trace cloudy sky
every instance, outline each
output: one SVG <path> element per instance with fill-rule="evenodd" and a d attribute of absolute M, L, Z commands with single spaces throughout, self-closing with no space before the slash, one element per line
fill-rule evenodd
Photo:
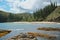
<path fill-rule="evenodd" d="M 32 12 L 36 10 L 37 9 L 45 7 L 45 6 L 50 4 L 50 0 L 0 0 L 0 10 L 1 10 L 14 13 L 15 13 L 28 12 Z M 58 7 L 60 4 L 60 0 L 52 0 L 52 2 L 57 2 Z"/>

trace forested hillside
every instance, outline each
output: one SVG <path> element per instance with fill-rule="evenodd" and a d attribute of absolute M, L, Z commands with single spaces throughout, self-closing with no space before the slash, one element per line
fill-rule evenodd
<path fill-rule="evenodd" d="M 48 14 L 48 18 L 47 16 L 46 21 L 51 21 L 60 22 L 60 6 L 58 6 L 52 13 L 51 12 L 49 16 Z"/>
<path fill-rule="evenodd" d="M 29 13 L 23 13 L 17 14 L 9 13 L 1 11 L 0 12 L 0 22 L 11 22 L 22 21 L 32 21 L 33 19 L 33 15 Z"/>
<path fill-rule="evenodd" d="M 40 9 L 35 12 L 31 14 L 32 13 L 17 13 L 17 14 L 5 12 L 4 11 L 0 11 L 0 22 L 11 22 L 22 21 L 26 21 L 30 22 L 35 21 L 49 21 L 60 22 L 60 7 L 57 6 L 56 3 L 51 3 L 51 4 L 47 6 L 42 9 Z"/>
<path fill-rule="evenodd" d="M 52 13 L 57 7 L 56 3 L 51 3 L 51 4 L 47 6 L 42 9 L 38 10 L 34 13 L 33 12 L 35 20 L 38 21 L 43 21 L 47 18 L 46 17 L 50 15 L 50 13 Z"/>

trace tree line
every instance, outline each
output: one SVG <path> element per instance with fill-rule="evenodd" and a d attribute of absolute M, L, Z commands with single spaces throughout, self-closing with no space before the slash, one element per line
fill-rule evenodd
<path fill-rule="evenodd" d="M 47 6 L 42 9 L 40 9 L 35 12 L 31 14 L 32 13 L 25 13 L 15 14 L 6 12 L 0 11 L 0 22 L 10 22 L 23 21 L 29 21 L 27 22 L 36 21 L 44 21 L 44 20 L 50 13 L 54 11 L 57 7 L 56 3 L 51 3 L 51 4 Z"/>

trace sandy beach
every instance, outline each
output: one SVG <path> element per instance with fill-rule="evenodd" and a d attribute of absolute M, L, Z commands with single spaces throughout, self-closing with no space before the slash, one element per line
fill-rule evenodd
<path fill-rule="evenodd" d="M 60 24 L 60 23 L 56 22 L 12 22 L 14 23 L 18 23 L 29 24 L 46 24 L 44 23 L 49 24 Z"/>

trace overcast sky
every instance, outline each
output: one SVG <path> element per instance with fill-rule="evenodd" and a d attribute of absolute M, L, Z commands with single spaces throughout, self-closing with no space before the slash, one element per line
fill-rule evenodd
<path fill-rule="evenodd" d="M 26 12 L 32 12 L 36 10 L 37 9 L 45 7 L 45 6 L 50 4 L 50 0 L 0 0 L 0 10 L 6 11 L 9 12 L 17 13 Z M 57 2 L 58 7 L 60 4 L 60 0 L 52 0 L 52 2 Z"/>

